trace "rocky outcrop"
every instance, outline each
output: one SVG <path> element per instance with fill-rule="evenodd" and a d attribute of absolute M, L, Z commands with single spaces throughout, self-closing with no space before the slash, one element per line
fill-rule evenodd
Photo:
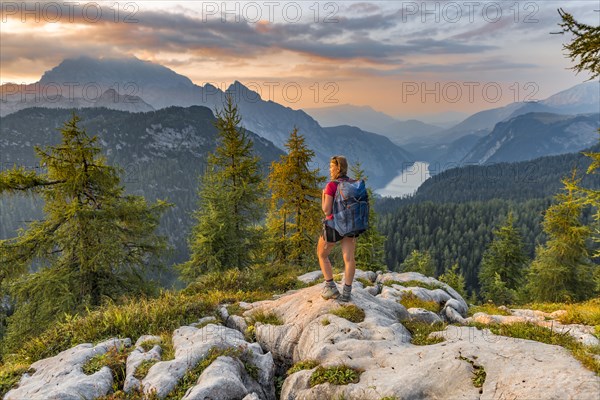
<path fill-rule="evenodd" d="M 505 311 L 510 312 L 511 315 L 491 315 L 481 312 L 476 313 L 471 317 L 467 319 L 467 322 L 475 322 L 487 325 L 494 324 L 530 323 L 547 328 L 556 333 L 565 333 L 570 335 L 583 344 L 589 346 L 600 346 L 600 341 L 594 334 L 594 327 L 580 324 L 562 324 L 557 320 L 567 312 L 562 310 L 548 313 L 536 310 L 520 309 L 509 309 L 504 307 Z"/>
<path fill-rule="evenodd" d="M 30 367 L 31 372 L 23 375 L 19 383 L 18 387 L 8 392 L 4 398 L 8 400 L 21 400 L 25 399 L 32 400 L 58 399 L 69 400 L 94 399 L 108 394 L 112 389 L 113 379 L 111 371 L 108 367 L 104 367 L 92 375 L 86 375 L 83 371 L 83 366 L 95 356 L 105 354 L 111 349 L 131 346 L 131 340 L 110 339 L 95 346 L 89 343 L 80 345 L 62 352 L 55 356 L 35 362 Z"/>
<path fill-rule="evenodd" d="M 413 336 L 404 323 L 413 330 L 415 321 L 442 327 L 441 321 L 466 321 L 466 303 L 455 291 L 435 279 L 414 273 L 395 273 L 377 274 L 358 271 L 357 276 L 368 280 L 355 282 L 350 307 L 337 301 L 321 299 L 321 284 L 286 293 L 266 301 L 238 304 L 243 315 L 229 315 L 225 306 L 220 309 L 224 326 L 211 319 L 204 319 L 193 325 L 181 327 L 173 332 L 174 360 L 161 360 L 159 337 L 140 337 L 127 361 L 126 390 L 141 390 L 146 397 L 152 393 L 162 398 L 172 391 L 183 376 L 203 364 L 194 384 L 182 395 L 182 399 L 275 399 L 276 373 L 284 378 L 280 398 L 288 400 L 337 398 L 375 400 L 387 397 L 402 399 L 539 399 L 597 399 L 600 392 L 600 380 L 594 373 L 586 369 L 564 348 L 526 340 L 498 336 L 471 326 L 448 325 L 429 337 L 441 337 L 442 342 L 424 346 L 412 344 Z M 93 398 L 110 393 L 112 381 L 107 367 L 88 377 L 81 372 L 81 365 L 94 355 L 121 341 L 112 340 L 96 346 L 82 345 L 31 366 L 37 370 L 22 377 L 19 387 L 8 393 L 8 399 L 35 398 Z M 354 369 L 359 376 L 349 384 L 337 385 L 329 383 L 311 384 L 311 377 L 318 372 L 317 367 L 297 371 L 288 375 L 284 372 L 295 363 L 309 361 L 320 368 L 343 366 Z M 437 313 L 417 308 L 406 309 L 399 301 L 409 293 L 422 300 L 438 303 L 441 311 Z M 275 315 L 282 324 L 272 325 L 254 321 L 257 312 Z M 134 377 L 135 370 L 145 360 L 154 360 L 145 377 Z M 339 316 L 356 308 L 361 309 L 360 318 Z M 248 342 L 244 334 L 251 326 L 257 342 Z M 529 315 L 522 310 L 513 310 L 519 319 Z M 313 281 L 320 277 L 315 273 L 310 275 Z M 210 365 L 204 361 L 212 353 Z M 238 349 L 233 354 L 225 349 Z M 224 350 L 215 355 L 215 349 Z"/>
<path fill-rule="evenodd" d="M 225 388 L 221 387 L 223 398 L 236 398 L 243 387 L 244 396 L 258 390 L 259 397 L 266 399 L 274 399 L 273 372 L 274 366 L 271 354 L 264 354 L 259 343 L 248 343 L 240 332 L 220 325 L 209 324 L 200 329 L 189 326 L 184 326 L 176 330 L 173 335 L 173 346 L 175 350 L 175 358 L 171 360 L 158 362 L 150 368 L 146 377 L 141 380 L 142 391 L 147 395 L 153 393 L 160 398 L 163 398 L 172 391 L 183 376 L 209 354 L 210 349 L 244 348 L 248 350 L 252 358 L 251 362 L 258 368 L 260 384 L 245 375 L 240 377 L 240 385 L 230 385 L 231 392 L 224 392 Z M 211 393 L 210 389 L 216 380 L 210 377 L 214 375 L 214 369 L 207 369 L 199 376 L 198 384 L 183 398 L 201 398 L 192 393 Z M 221 369 L 229 371 L 228 374 L 236 371 L 237 362 L 227 362 L 221 360 Z"/>

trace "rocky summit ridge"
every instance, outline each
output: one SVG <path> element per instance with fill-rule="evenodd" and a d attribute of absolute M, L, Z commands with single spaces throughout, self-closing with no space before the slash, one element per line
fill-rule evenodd
<path fill-rule="evenodd" d="M 98 344 L 81 344 L 52 357 L 36 362 L 4 399 L 94 399 L 111 394 L 114 376 L 107 366 L 87 376 L 83 366 L 97 354 L 103 354 L 116 347 L 131 349 L 127 357 L 124 392 L 138 393 L 142 398 L 166 398 L 184 377 L 204 362 L 203 369 L 180 399 L 276 399 L 278 391 L 282 399 L 597 399 L 600 392 L 600 378 L 585 368 L 565 348 L 533 341 L 500 336 L 467 324 L 475 318 L 481 323 L 486 322 L 485 314 L 467 318 L 467 302 L 446 284 L 417 273 L 382 273 L 357 271 L 351 305 L 320 298 L 321 284 L 316 284 L 277 296 L 270 300 L 220 307 L 220 321 L 211 315 L 196 323 L 176 329 L 172 336 L 174 355 L 171 360 L 163 360 L 161 337 L 114 338 Z M 438 337 L 441 342 L 425 345 L 412 344 L 415 334 L 409 328 L 415 323 L 438 324 L 442 330 L 429 334 L 430 338 Z M 439 313 L 417 308 L 407 308 L 398 302 L 404 295 L 439 304 Z M 320 383 L 314 376 L 325 375 L 327 370 L 354 374 L 346 384 Z M 548 316 L 516 310 L 517 318 L 547 321 Z M 308 284 L 321 282 L 320 271 L 298 277 Z M 272 316 L 270 323 L 259 322 L 258 314 Z M 359 318 L 350 317 L 340 311 L 354 310 Z M 141 364 L 151 365 L 143 375 L 139 373 Z M 305 365 L 291 371 L 291 365 Z"/>

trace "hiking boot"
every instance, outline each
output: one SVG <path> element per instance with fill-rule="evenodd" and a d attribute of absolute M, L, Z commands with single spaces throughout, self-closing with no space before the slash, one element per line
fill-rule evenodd
<path fill-rule="evenodd" d="M 339 297 L 340 293 L 336 285 L 328 285 L 326 284 L 321 293 L 322 298 L 326 300 L 331 299 L 335 299 Z"/>
<path fill-rule="evenodd" d="M 341 296 L 338 299 L 338 301 L 343 302 L 347 302 L 351 301 L 351 292 L 352 288 L 345 285 L 344 286 Z"/>

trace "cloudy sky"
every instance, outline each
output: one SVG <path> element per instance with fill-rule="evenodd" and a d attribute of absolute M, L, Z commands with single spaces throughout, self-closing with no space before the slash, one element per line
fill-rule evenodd
<path fill-rule="evenodd" d="M 571 63 L 563 55 L 562 45 L 569 40 L 569 36 L 552 34 L 558 30 L 559 17 L 557 9 L 561 7 L 581 21 L 595 25 L 600 24 L 600 6 L 597 0 L 575 1 L 397 1 L 375 2 L 353 1 L 242 1 L 171 1 L 21 2 L 2 1 L 0 29 L 0 82 L 37 82 L 43 73 L 65 59 L 85 55 L 96 57 L 135 57 L 164 65 L 202 85 L 207 82 L 225 88 L 236 79 L 255 88 L 262 96 L 293 108 L 324 107 L 340 104 L 367 105 L 394 116 L 409 117 L 448 111 L 473 112 L 517 101 L 543 98 L 586 80 L 588 76 L 568 70 Z"/>

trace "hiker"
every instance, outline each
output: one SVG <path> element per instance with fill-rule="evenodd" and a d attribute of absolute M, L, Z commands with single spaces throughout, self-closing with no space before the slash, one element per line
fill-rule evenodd
<path fill-rule="evenodd" d="M 347 175 L 348 165 L 347 159 L 343 156 L 335 156 L 331 158 L 329 170 L 332 181 L 327 184 L 322 195 L 322 209 L 325 215 L 322 234 L 319 238 L 317 249 L 317 253 L 321 270 L 325 280 L 325 286 L 321 294 L 324 299 L 335 299 L 339 297 L 339 301 L 348 302 L 351 298 L 352 283 L 354 278 L 356 265 L 354 256 L 356 243 L 357 234 L 342 236 L 333 228 L 333 204 L 338 185 L 338 181 L 350 181 Z M 333 279 L 333 275 L 331 263 L 328 257 L 335 244 L 341 240 L 341 245 L 345 267 L 344 280 L 344 285 L 341 296 L 339 291 Z"/>

